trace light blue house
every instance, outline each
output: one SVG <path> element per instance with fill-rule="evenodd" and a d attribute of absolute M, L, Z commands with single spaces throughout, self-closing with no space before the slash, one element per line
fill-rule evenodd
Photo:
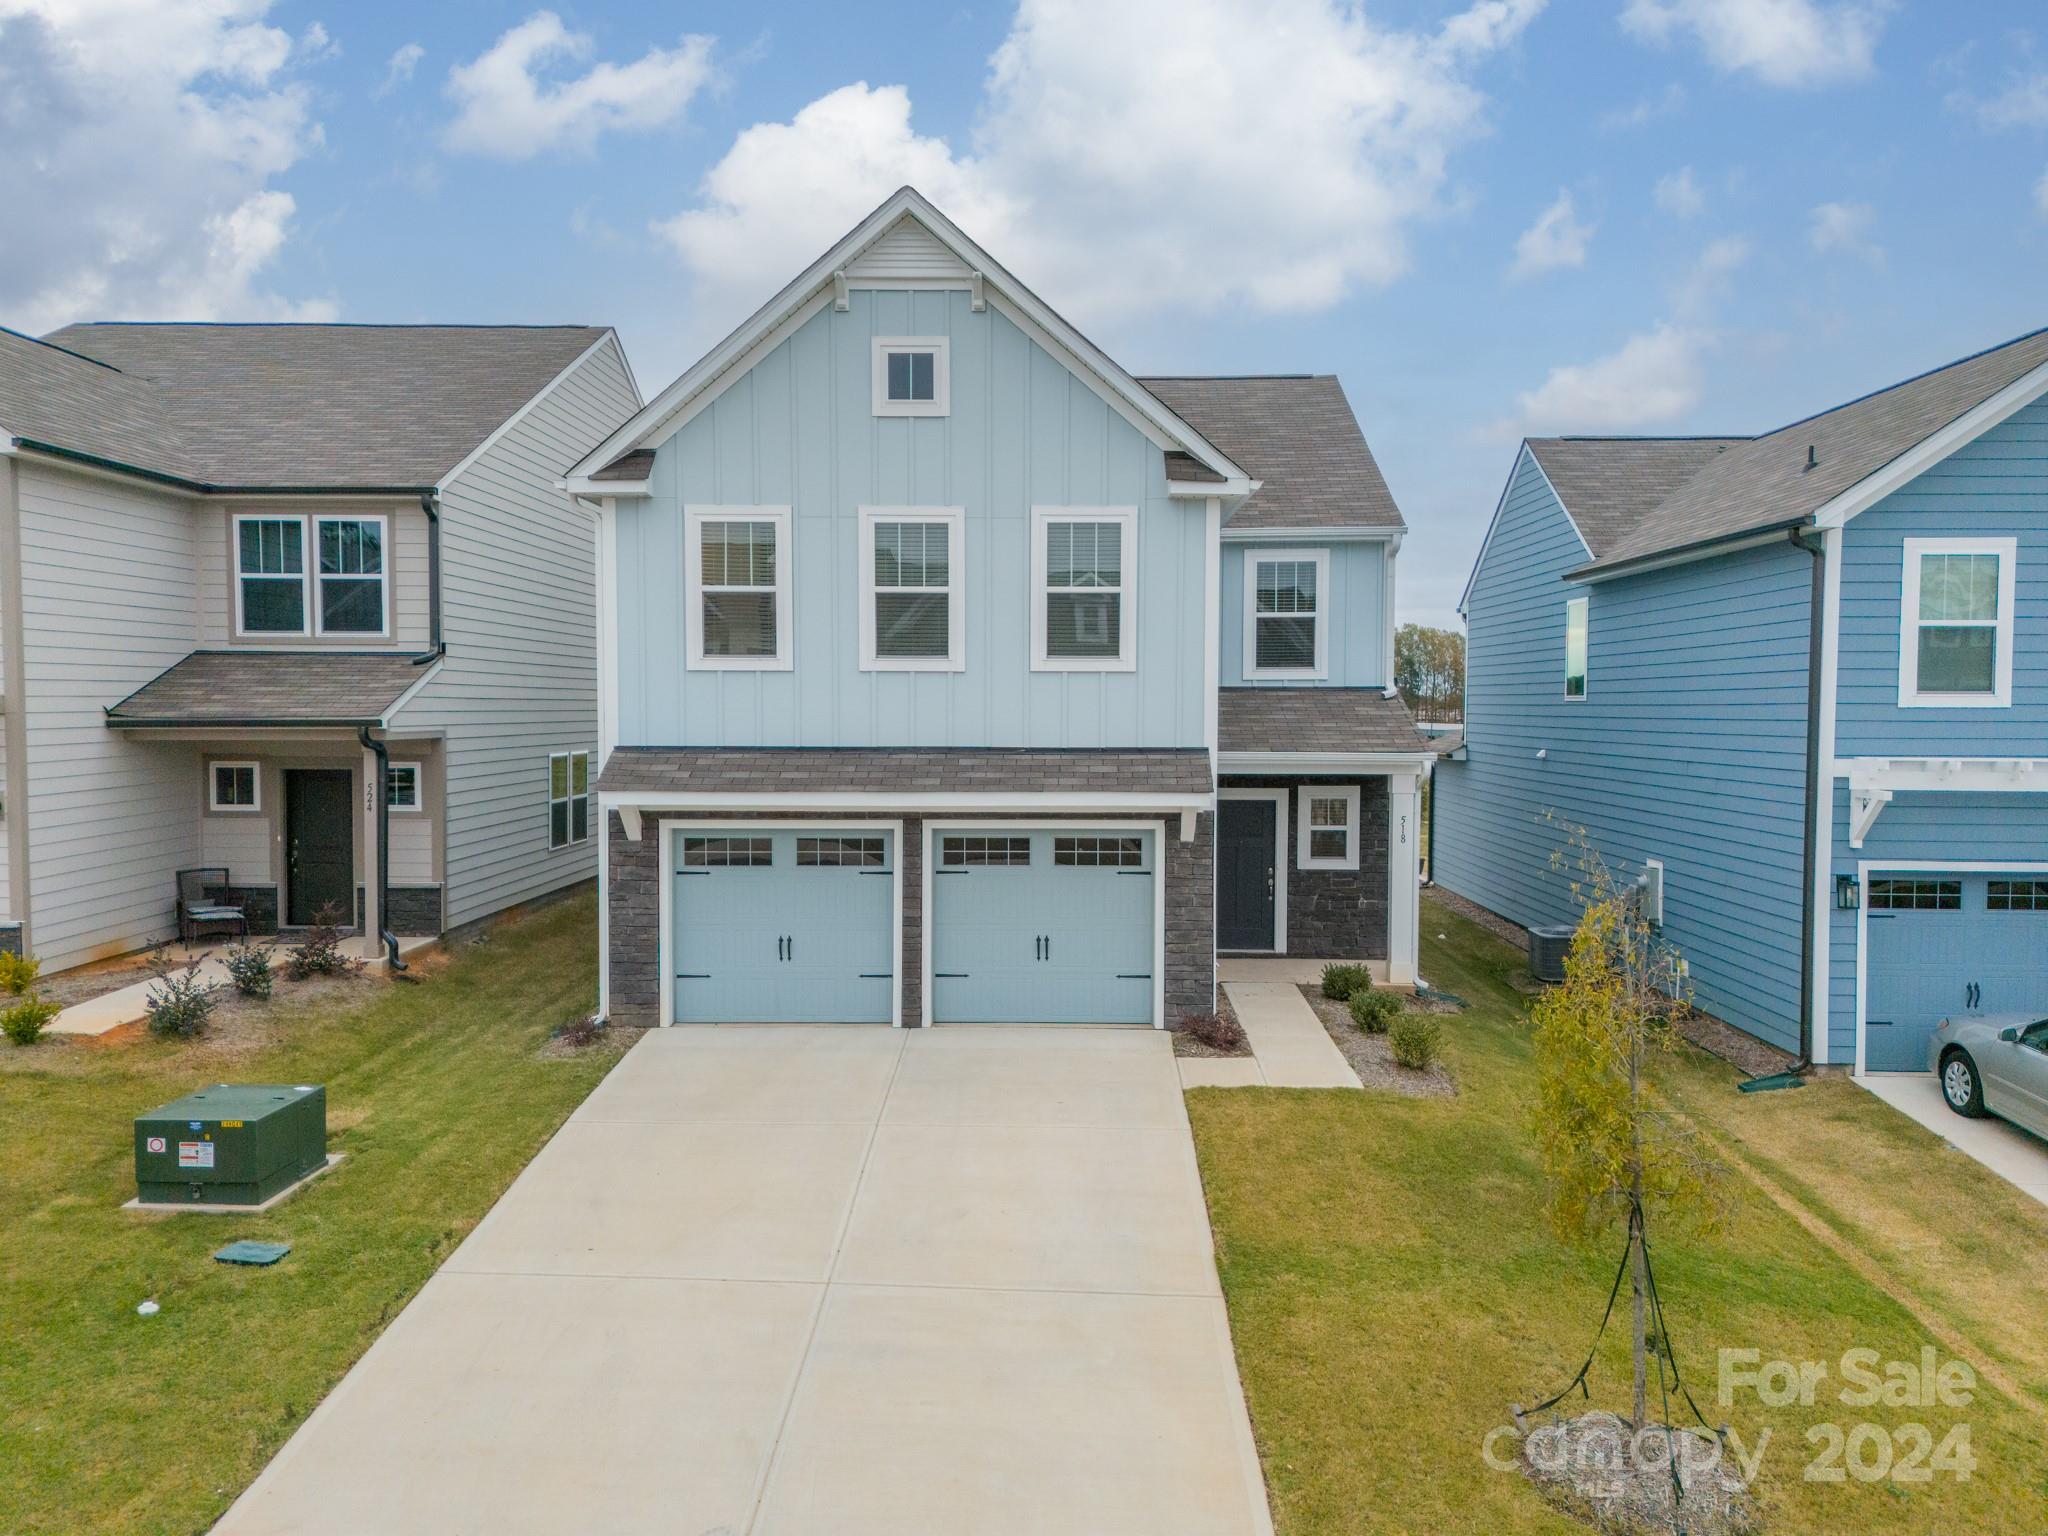
<path fill-rule="evenodd" d="M 1433 875 L 1442 885 L 1525 925 L 1571 919 L 1570 874 L 1551 867 L 1565 826 L 1579 825 L 1624 877 L 1640 878 L 1665 935 L 1684 953 L 1700 1007 L 1805 1059 L 1868 1071 L 1926 1070 L 1930 1031 L 1946 1015 L 2048 1007 L 2048 357 L 2048 333 L 2035 333 L 1755 439 L 1541 439 L 1523 443 L 1470 580 L 1463 607 L 1469 630 L 1465 740 L 1437 770 Z"/>
<path fill-rule="evenodd" d="M 1334 378 L 1137 379 L 1103 354 L 911 189 L 901 190 L 570 471 L 564 485 L 599 517 L 604 1008 L 628 1021 L 1069 1022 L 1168 1025 L 1213 1007 L 1216 950 L 1374 959 L 1398 980 L 1414 975 L 1417 787 L 1430 755 L 1391 688 L 1394 576 L 1403 523 Z"/>

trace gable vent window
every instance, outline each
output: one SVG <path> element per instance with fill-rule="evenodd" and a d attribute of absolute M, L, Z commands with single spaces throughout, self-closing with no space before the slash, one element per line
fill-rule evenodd
<path fill-rule="evenodd" d="M 2011 700 L 2015 539 L 2007 539 L 1905 540 L 1901 599 L 1900 704 L 1905 707 L 2000 707 Z"/>
<path fill-rule="evenodd" d="M 949 342 L 943 337 L 884 337 L 873 342 L 873 414 L 880 416 L 943 416 L 949 413 Z"/>

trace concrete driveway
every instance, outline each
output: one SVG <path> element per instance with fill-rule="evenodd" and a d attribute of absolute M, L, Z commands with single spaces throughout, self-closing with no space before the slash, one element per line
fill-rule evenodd
<path fill-rule="evenodd" d="M 217 1526 L 216 1532 L 405 1536 L 574 1532 L 874 1536 L 940 1532 L 1228 1536 L 1272 1530 L 1235 1365 L 1170 1041 L 1146 1030 L 735 1028 L 655 1031 L 631 1051 Z"/>

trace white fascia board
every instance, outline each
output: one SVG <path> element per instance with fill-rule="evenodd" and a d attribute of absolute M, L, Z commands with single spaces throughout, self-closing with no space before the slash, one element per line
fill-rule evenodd
<path fill-rule="evenodd" d="M 1220 774 L 1287 773 L 1319 775 L 1364 772 L 1375 776 L 1398 771 L 1420 772 L 1438 756 L 1425 749 L 1413 753 L 1245 751 L 1219 753 Z"/>
<path fill-rule="evenodd" d="M 1813 522 L 1820 527 L 1839 527 L 2048 392 L 2048 363 L 2043 363 L 1822 505 L 1813 515 Z"/>
<path fill-rule="evenodd" d="M 436 485 L 437 492 L 443 492 L 511 432 L 559 386 L 601 350 L 611 346 L 617 353 L 631 383 L 632 375 L 615 332 L 608 327 L 601 336 L 560 371 L 446 473 Z M 639 398 L 637 384 L 633 384 L 635 398 Z"/>
<path fill-rule="evenodd" d="M 1308 539 L 1383 542 L 1398 546 L 1405 531 L 1402 527 L 1374 525 L 1335 525 L 1324 527 L 1225 525 L 1220 535 L 1225 542 L 1242 542 Z M 1213 485 L 1209 490 L 1211 494 L 1230 494 Z"/>
<path fill-rule="evenodd" d="M 437 658 L 421 668 L 422 675 L 408 687 L 385 711 L 379 723 L 380 728 L 389 730 L 393 719 L 424 690 L 442 668 L 443 660 Z"/>
<path fill-rule="evenodd" d="M 828 811 L 881 810 L 984 811 L 1095 810 L 1200 811 L 1211 808 L 1213 795 L 1106 792 L 789 792 L 599 791 L 599 803 L 605 809 L 652 811 L 681 810 L 817 810 Z"/>
<path fill-rule="evenodd" d="M 1525 438 L 1522 442 L 1505 481 L 1458 603 L 1457 610 L 1461 618 L 1467 617 L 1471 592 L 1505 507 L 1505 503 L 1519 474 L 1523 457 L 1527 457 L 1534 465 L 1565 515 L 1589 560 L 1594 557 L 1577 525 Z"/>
<path fill-rule="evenodd" d="M 1211 497 L 1238 500 L 1247 498 L 1262 488 L 1263 482 L 1255 478 L 1220 482 L 1182 481 L 1168 480 L 1167 493 L 1170 498 L 1206 500 Z"/>
<path fill-rule="evenodd" d="M 556 487 L 577 498 L 646 498 L 652 494 L 649 480 L 633 481 L 594 480 L 587 476 L 578 476 L 556 482 Z"/>
<path fill-rule="evenodd" d="M 915 218 L 975 272 L 982 273 L 985 294 L 1015 320 L 1024 318 L 1066 353 L 1084 379 L 1092 374 L 1126 409 L 1148 424 L 1147 435 L 1165 437 L 1232 481 L 1250 481 L 1248 475 L 1020 283 L 913 188 L 902 187 L 574 467 L 570 478 L 587 474 L 650 439 L 712 382 L 728 371 L 794 311 L 821 296 L 830 303 L 834 276 L 907 213 Z"/>

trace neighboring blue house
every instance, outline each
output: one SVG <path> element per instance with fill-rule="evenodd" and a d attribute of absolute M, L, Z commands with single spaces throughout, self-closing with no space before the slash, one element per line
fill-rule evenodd
<path fill-rule="evenodd" d="M 1403 523 L 1334 378 L 1136 379 L 1099 351 L 913 190 L 895 195 L 571 471 L 564 485 L 599 514 L 604 1009 L 625 1021 L 1074 1022 L 1168 1025 L 1213 1007 L 1216 951 L 1379 959 L 1396 981 L 1414 977 L 1418 785 L 1431 756 L 1392 688 L 1393 582 Z"/>
<path fill-rule="evenodd" d="M 1631 880 L 1659 865 L 1663 934 L 1684 953 L 1698 1006 L 1785 1050 L 1863 1071 L 1925 1070 L 1928 1035 L 1943 1016 L 2048 1006 L 2048 380 L 2048 333 L 2036 333 L 1755 439 L 1540 439 L 1523 444 L 1467 588 L 1468 658 L 1465 739 L 1437 770 L 1432 875 L 1440 884 L 1524 925 L 1572 919 L 1570 872 L 1552 867 L 1567 826 L 1583 826 L 1610 863 Z"/>

